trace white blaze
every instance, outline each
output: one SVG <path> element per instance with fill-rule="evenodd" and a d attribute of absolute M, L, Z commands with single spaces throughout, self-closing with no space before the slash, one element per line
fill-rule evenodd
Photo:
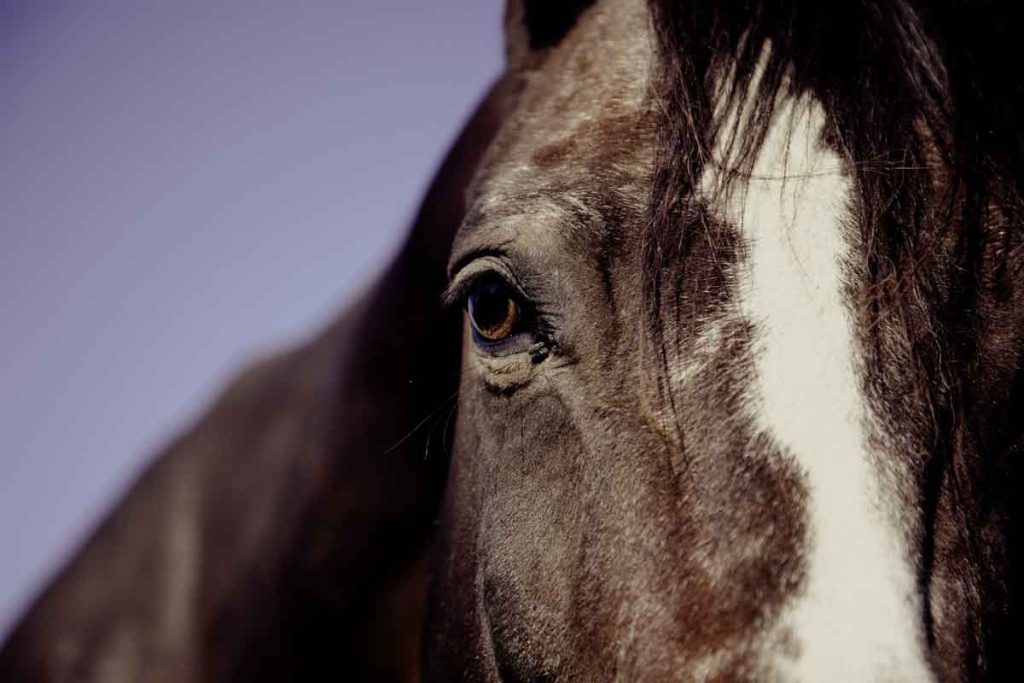
<path fill-rule="evenodd" d="M 840 158 L 819 141 L 826 120 L 821 106 L 809 99 L 781 101 L 751 177 L 735 181 L 732 193 L 718 207 L 744 238 L 748 254 L 739 271 L 739 312 L 753 324 L 756 378 L 747 401 L 757 425 L 798 461 L 809 487 L 805 586 L 781 621 L 800 650 L 794 660 L 779 662 L 782 674 L 800 680 L 925 680 L 931 677 L 924 659 L 913 568 L 893 514 L 887 512 L 868 435 L 873 416 L 861 389 L 854 322 L 845 288 L 844 265 L 849 261 L 855 233 L 849 224 L 852 183 L 843 173 Z"/>

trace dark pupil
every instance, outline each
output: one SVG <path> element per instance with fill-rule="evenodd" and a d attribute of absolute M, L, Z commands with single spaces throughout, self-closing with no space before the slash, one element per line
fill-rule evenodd
<path fill-rule="evenodd" d="M 509 297 L 506 287 L 501 281 L 489 279 L 478 286 L 469 299 L 469 312 L 477 329 L 483 332 L 498 330 L 506 322 L 509 315 Z"/>

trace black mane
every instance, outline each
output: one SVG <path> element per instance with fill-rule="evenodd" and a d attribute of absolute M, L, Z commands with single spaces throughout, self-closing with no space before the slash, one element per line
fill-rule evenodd
<path fill-rule="evenodd" d="M 872 272 L 915 262 L 921 239 L 916 226 L 935 211 L 935 174 L 949 173 L 943 207 L 967 242 L 979 240 L 985 207 L 994 202 L 1003 211 L 1017 212 L 1024 178 L 1024 73 L 1015 66 L 1022 64 L 1016 2 L 917 2 L 906 0 L 838 0 L 831 2 L 768 0 L 719 0 L 708 2 L 651 1 L 663 71 L 664 112 L 660 156 L 651 208 L 653 244 L 666 256 L 680 248 L 676 217 L 722 132 L 740 136 L 731 142 L 738 158 L 750 165 L 763 139 L 778 95 L 784 88 L 794 95 L 809 93 L 821 103 L 831 123 L 836 143 L 854 169 L 873 256 Z M 723 121 L 713 115 L 713 89 L 726 68 L 735 68 L 735 78 L 724 103 L 735 106 L 746 94 L 766 43 L 771 46 L 753 97 L 754 125 L 743 131 L 722 131 Z"/>
<path fill-rule="evenodd" d="M 728 143 L 730 158 L 741 160 L 730 177 L 750 171 L 780 95 L 812 95 L 824 108 L 829 128 L 825 134 L 850 168 L 857 197 L 856 213 L 863 243 L 857 267 L 869 285 L 858 312 L 874 395 L 897 393 L 895 373 L 885 368 L 885 356 L 895 340 L 909 349 L 903 371 L 913 378 L 911 400 L 926 406 L 932 422 L 921 429 L 932 456 L 923 466 L 925 525 L 934 522 L 942 486 L 949 486 L 962 503 L 1000 477 L 1017 481 L 1019 473 L 1008 477 L 1004 463 L 977 463 L 991 453 L 1006 453 L 1020 436 L 1020 427 L 986 430 L 985 419 L 970 413 L 987 389 L 970 383 L 988 363 L 1016 364 L 1016 357 L 990 358 L 982 320 L 995 308 L 1016 306 L 1014 293 L 1024 255 L 1020 231 L 1024 185 L 1024 64 L 1018 3 L 1007 1 L 834 0 L 710 0 L 703 2 L 650 0 L 660 57 L 662 121 L 645 252 L 645 297 L 653 342 L 667 364 L 665 321 L 672 313 L 664 300 L 708 223 L 693 219 L 694 190 L 718 138 Z M 1000 542 L 982 538 L 986 509 L 963 503 L 962 520 L 976 564 L 986 567 Z M 989 621 L 1000 632 L 974 633 L 974 659 L 992 671 L 1000 668 L 994 650 L 1007 654 L 1008 625 L 998 616 Z M 728 126 L 719 114 L 745 102 L 754 124 L 743 130 Z M 934 533 L 926 534 L 920 578 L 925 597 L 934 551 Z M 1005 411 L 1019 416 L 1024 403 L 1024 386 L 1019 375 Z M 715 91 L 729 69 L 734 69 L 732 84 L 723 94 Z M 1020 567 L 1019 547 L 1010 542 L 1011 564 Z M 932 640 L 929 607 L 925 605 L 927 637 Z"/>

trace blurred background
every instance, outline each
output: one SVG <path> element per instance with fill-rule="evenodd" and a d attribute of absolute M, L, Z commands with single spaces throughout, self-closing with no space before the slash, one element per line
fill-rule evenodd
<path fill-rule="evenodd" d="M 500 0 L 300 0 L 284 3 L 268 0 L 0 0 L 0 641 L 29 601 L 84 538 L 151 456 L 201 412 L 220 387 L 246 360 L 303 338 L 327 323 L 385 264 L 396 249 L 441 156 L 502 63 Z"/>

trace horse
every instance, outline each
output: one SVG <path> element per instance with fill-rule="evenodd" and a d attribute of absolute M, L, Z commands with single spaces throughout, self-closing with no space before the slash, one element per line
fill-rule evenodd
<path fill-rule="evenodd" d="M 1021 630 L 1021 467 L 1024 348 L 1024 200 L 1024 79 L 1018 71 L 1013 3 L 903 0 L 509 0 L 505 16 L 507 68 L 470 120 L 427 194 L 406 246 L 375 287 L 317 339 L 244 372 L 197 426 L 157 460 L 26 615 L 0 653 L 2 680 L 123 680 L 272 679 L 333 675 L 356 680 L 1004 680 L 1022 672 L 1014 638 Z"/>

